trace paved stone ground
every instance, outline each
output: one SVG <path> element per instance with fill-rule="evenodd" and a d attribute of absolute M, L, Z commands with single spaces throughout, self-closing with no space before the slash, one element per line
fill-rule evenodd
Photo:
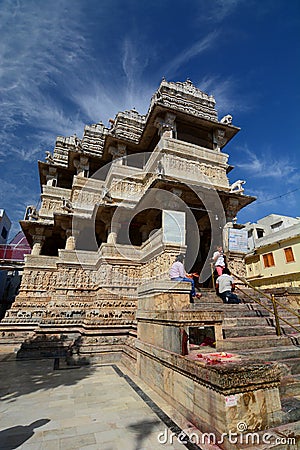
<path fill-rule="evenodd" d="M 166 450 L 170 449 L 183 450 L 187 448 L 175 439 L 171 446 L 169 436 L 171 431 L 163 421 L 162 415 L 157 413 L 162 405 L 156 410 L 144 391 L 145 396 L 144 400 L 129 382 L 121 366 L 88 366 L 77 368 L 62 367 L 58 370 L 54 370 L 53 360 L 23 361 L 16 361 L 13 354 L 9 355 L 1 354 L 0 359 L 0 449 L 10 450 L 18 448 L 26 450 L 71 450 L 75 449 L 96 450 Z M 159 433 L 164 433 L 166 429 L 169 441 L 164 444 L 159 443 L 157 438 Z M 168 405 L 164 410 L 168 415 Z"/>

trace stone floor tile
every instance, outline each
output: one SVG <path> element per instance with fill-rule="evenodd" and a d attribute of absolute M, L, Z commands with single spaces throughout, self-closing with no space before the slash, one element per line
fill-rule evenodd
<path fill-rule="evenodd" d="M 157 434 L 165 429 L 165 425 L 145 401 L 138 395 L 125 378 L 118 375 L 112 366 L 97 366 L 81 368 L 77 370 L 69 370 L 53 371 L 53 361 L 7 361 L 0 365 L 0 386 L 4 395 L 0 411 L 0 420 L 2 431 L 6 433 L 15 426 L 25 427 L 40 419 L 49 419 L 48 423 L 35 429 L 31 438 L 28 434 L 20 448 L 24 450 L 140 450 L 144 448 L 148 450 L 182 450 L 186 448 L 178 443 L 161 445 L 157 441 Z M 0 429 L 0 449 L 7 450 L 3 445 L 6 441 L 2 439 Z M 156 404 L 160 406 L 165 402 L 157 396 Z M 151 397 L 151 392 L 147 386 L 147 393 Z M 146 386 L 141 383 L 141 387 L 146 391 Z M 7 379 L 7 373 L 10 373 L 10 380 Z"/>
<path fill-rule="evenodd" d="M 84 435 L 76 436 L 72 437 L 68 437 L 59 439 L 59 447 L 56 447 L 62 450 L 73 450 L 81 448 L 87 445 L 96 444 L 96 440 L 94 435 L 92 434 L 86 434 Z"/>
<path fill-rule="evenodd" d="M 45 441 L 52 440 L 56 438 L 76 436 L 77 432 L 77 431 L 76 427 L 66 427 L 62 428 L 58 428 L 49 430 L 42 431 L 42 440 Z"/>

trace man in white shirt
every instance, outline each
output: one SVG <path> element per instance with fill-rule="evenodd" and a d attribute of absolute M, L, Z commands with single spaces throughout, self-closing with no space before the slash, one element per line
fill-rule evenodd
<path fill-rule="evenodd" d="M 217 293 L 221 298 L 224 304 L 225 303 L 240 303 L 240 301 L 236 295 L 232 292 L 235 288 L 233 277 L 232 277 L 230 272 L 229 269 L 225 268 L 222 275 L 217 278 L 216 283 L 216 289 Z"/>

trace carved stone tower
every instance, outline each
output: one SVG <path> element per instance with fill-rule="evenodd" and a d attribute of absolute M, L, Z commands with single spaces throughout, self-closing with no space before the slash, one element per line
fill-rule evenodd
<path fill-rule="evenodd" d="M 135 362 L 136 352 L 132 344 L 136 334 L 136 322 L 137 288 L 144 283 L 156 279 L 168 279 L 168 270 L 176 254 L 184 249 L 187 254 L 187 268 L 201 273 L 203 283 L 210 274 L 209 264 L 212 248 L 222 240 L 224 226 L 230 224 L 240 209 L 255 199 L 243 194 L 243 189 L 231 189 L 227 175 L 231 169 L 224 148 L 240 129 L 231 124 L 231 116 L 218 120 L 214 98 L 197 89 L 190 81 L 174 83 L 163 80 L 152 98 L 147 115 L 141 115 L 135 110 L 119 112 L 108 128 L 99 123 L 85 127 L 82 139 L 75 136 L 57 138 L 53 154 L 47 152 L 46 162 L 38 161 L 41 187 L 41 208 L 26 216 L 21 225 L 33 251 L 27 257 L 20 292 L 13 306 L 1 324 L 1 331 L 19 341 L 28 338 L 22 348 L 22 354 L 45 354 L 75 342 L 80 342 L 81 352 L 105 361 L 114 361 L 122 351 L 130 364 Z M 180 230 L 182 236 L 172 235 L 172 221 L 176 215 L 171 212 L 181 213 L 183 220 Z"/>

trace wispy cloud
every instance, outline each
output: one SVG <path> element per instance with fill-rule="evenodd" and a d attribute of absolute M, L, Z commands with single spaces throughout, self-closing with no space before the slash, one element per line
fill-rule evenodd
<path fill-rule="evenodd" d="M 157 87 L 153 84 L 147 83 L 144 78 L 144 74 L 148 67 L 151 50 L 135 39 L 131 35 L 127 35 L 120 44 L 118 56 L 113 63 L 111 61 L 111 72 L 109 77 L 102 67 L 98 67 L 96 73 L 87 72 L 84 76 L 86 81 L 77 86 L 73 84 L 73 88 L 69 95 L 72 100 L 87 118 L 89 121 L 106 121 L 110 118 L 116 115 L 118 111 L 122 111 L 134 108 L 143 115 L 147 112 L 152 94 Z"/>
<path fill-rule="evenodd" d="M 223 114 L 239 112 L 244 112 L 252 110 L 255 106 L 253 102 L 253 94 L 251 98 L 244 93 L 240 92 L 237 88 L 240 84 L 237 79 L 232 77 L 222 78 L 218 75 L 212 75 L 210 76 L 205 76 L 197 82 L 197 86 L 202 90 L 214 96 L 217 102 L 217 109 L 220 114 Z"/>
<path fill-rule="evenodd" d="M 219 33 L 216 31 L 214 31 L 209 33 L 203 38 L 194 43 L 193 45 L 188 48 L 186 48 L 180 53 L 172 60 L 168 61 L 162 69 L 162 74 L 167 77 L 173 77 L 182 66 L 193 58 L 201 54 L 207 50 L 211 48 L 216 44 Z"/>
<path fill-rule="evenodd" d="M 75 71 L 76 66 L 84 55 L 84 48 L 85 42 L 83 37 L 79 18 L 80 14 L 77 1 L 72 8 L 68 8 L 71 4 L 66 0 L 42 4 L 32 0 L 25 2 L 17 2 L 13 0 L 3 0 L 2 5 L 2 16 L 0 27 L 2 38 L 0 46 L 0 93 L 2 100 L 2 112 L 0 120 L 0 139 L 18 156 L 22 159 L 27 157 L 28 153 L 24 148 L 26 141 L 18 142 L 23 126 L 27 128 L 27 134 L 33 133 L 31 143 L 39 144 L 34 127 L 44 134 L 58 132 L 78 126 L 70 121 L 65 111 L 59 108 L 59 98 L 50 101 L 50 91 L 52 98 L 59 96 L 56 86 L 57 80 Z"/>
<path fill-rule="evenodd" d="M 236 10 L 236 8 L 246 1 L 244 0 L 215 0 L 206 3 L 206 9 L 205 14 L 201 17 L 203 21 L 204 20 L 216 23 L 217 22 L 221 22 Z"/>
<path fill-rule="evenodd" d="M 261 152 L 259 156 L 255 153 L 244 147 L 240 150 L 244 157 L 244 160 L 237 163 L 237 167 L 242 169 L 251 174 L 252 177 L 259 178 L 266 178 L 282 179 L 285 181 L 287 181 L 289 177 L 293 177 L 296 176 L 296 171 L 295 164 L 287 157 L 278 158 L 274 158 L 270 152 L 265 153 Z"/>

